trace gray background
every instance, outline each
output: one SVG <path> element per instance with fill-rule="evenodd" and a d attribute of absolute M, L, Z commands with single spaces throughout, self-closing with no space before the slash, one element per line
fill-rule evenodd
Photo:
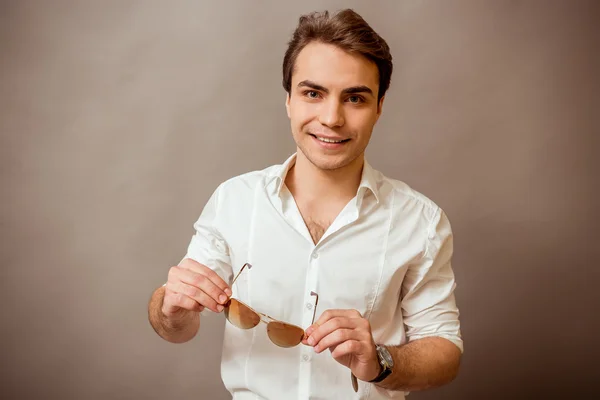
<path fill-rule="evenodd" d="M 306 2 L 224 1 L 4 1 L 0 2 L 0 208 L 2 399 L 228 399 L 218 375 L 223 315 L 207 317 L 198 338 L 184 345 L 172 345 L 157 338 L 146 320 L 146 305 L 152 290 L 164 281 L 168 268 L 179 261 L 193 232 L 192 224 L 217 184 L 235 175 L 283 161 L 294 149 L 285 110 L 280 68 L 287 41 L 301 12 L 352 6 L 389 42 L 396 68 L 383 113 L 366 156 L 377 169 L 406 182 L 435 200 L 449 215 L 456 235 L 454 264 L 466 351 L 459 377 L 446 388 L 410 395 L 414 399 L 487 399 L 590 398 L 600 377 L 597 315 L 599 266 L 598 223 L 598 139 L 600 124 L 599 1 L 310 1 Z"/>

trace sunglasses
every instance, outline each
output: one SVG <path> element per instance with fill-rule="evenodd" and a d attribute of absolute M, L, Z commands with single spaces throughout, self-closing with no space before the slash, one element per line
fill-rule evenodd
<path fill-rule="evenodd" d="M 233 325 L 241 329 L 251 329 L 257 326 L 262 322 L 267 324 L 267 333 L 269 338 L 275 345 L 286 348 L 293 347 L 300 344 L 305 335 L 304 329 L 298 326 L 277 320 L 265 314 L 255 311 L 251 307 L 236 299 L 230 298 L 224 306 L 224 312 L 227 320 Z M 245 268 L 251 269 L 252 265 L 246 262 L 240 270 L 234 279 L 231 285 L 232 286 Z M 318 294 L 311 291 L 311 295 L 316 297 L 315 304 L 313 310 L 312 324 L 315 318 L 316 309 L 318 302 Z"/>

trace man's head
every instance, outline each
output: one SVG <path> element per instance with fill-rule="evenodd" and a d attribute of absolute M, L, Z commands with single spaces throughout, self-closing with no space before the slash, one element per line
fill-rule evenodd
<path fill-rule="evenodd" d="M 313 164 L 321 169 L 330 170 L 344 167 L 356 161 L 362 161 L 362 157 L 370 139 L 373 128 L 381 113 L 384 97 L 390 83 L 392 71 L 392 58 L 387 43 L 353 10 L 344 10 L 331 17 L 328 12 L 310 14 L 301 17 L 291 40 L 283 61 L 283 85 L 287 93 L 286 106 L 294 138 L 301 153 Z"/>

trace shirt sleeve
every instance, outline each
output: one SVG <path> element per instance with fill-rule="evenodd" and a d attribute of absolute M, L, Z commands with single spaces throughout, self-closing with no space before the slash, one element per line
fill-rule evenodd
<path fill-rule="evenodd" d="M 222 185 L 220 185 L 211 196 L 194 225 L 195 232 L 192 237 L 188 246 L 186 254 L 184 258 L 189 258 L 208 267 L 217 273 L 225 282 L 230 283 L 232 276 L 232 271 L 229 247 L 220 230 L 220 216 L 223 211 L 219 206 L 222 193 Z"/>
<path fill-rule="evenodd" d="M 463 352 L 463 343 L 460 330 L 459 311 L 456 305 L 454 294 L 454 290 L 456 286 L 454 274 L 451 265 L 451 260 L 453 252 L 453 236 L 449 220 L 443 211 L 438 207 L 428 231 L 426 249 L 420 262 L 410 266 L 403 282 L 401 305 L 408 342 L 421 338 L 435 336 L 446 338 L 452 342 Z"/>

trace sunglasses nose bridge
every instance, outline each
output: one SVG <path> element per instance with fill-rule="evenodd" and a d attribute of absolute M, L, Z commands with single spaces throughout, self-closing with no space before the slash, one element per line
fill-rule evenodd
<path fill-rule="evenodd" d="M 267 333 L 273 343 L 281 347 L 292 347 L 300 344 L 305 335 L 304 331 L 301 327 L 285 323 L 265 314 L 256 311 L 240 301 L 232 298 L 227 304 L 227 310 L 226 317 L 232 324 L 242 329 L 249 329 L 257 327 L 261 322 L 266 324 Z M 230 315 L 230 308 L 232 305 L 234 310 L 232 315 Z M 245 314 L 241 313 L 240 310 L 246 310 Z"/>

